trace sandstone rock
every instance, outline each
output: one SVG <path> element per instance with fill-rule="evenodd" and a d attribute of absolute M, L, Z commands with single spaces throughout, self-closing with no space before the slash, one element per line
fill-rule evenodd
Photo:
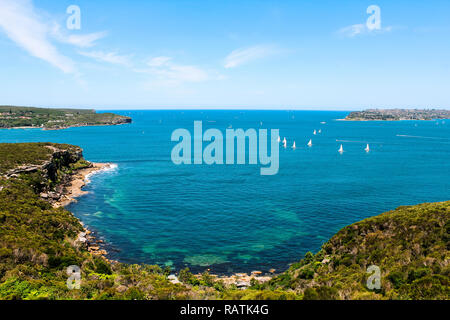
<path fill-rule="evenodd" d="M 248 274 L 244 273 L 237 273 L 234 275 L 241 278 L 242 277 L 248 277 Z"/>
<path fill-rule="evenodd" d="M 178 276 L 173 275 L 169 275 L 168 278 L 169 281 L 173 284 L 177 284 L 181 283 L 177 277 Z"/>
<path fill-rule="evenodd" d="M 249 287 L 250 287 L 250 282 L 246 281 L 240 281 L 236 283 L 236 287 L 240 289 L 245 289 Z"/>
<path fill-rule="evenodd" d="M 79 236 L 77 239 L 78 242 L 85 243 L 87 242 L 87 239 L 84 237 Z"/>

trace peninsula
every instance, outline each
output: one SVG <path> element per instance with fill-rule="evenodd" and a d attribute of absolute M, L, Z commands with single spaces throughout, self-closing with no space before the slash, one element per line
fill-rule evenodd
<path fill-rule="evenodd" d="M 446 119 L 450 119 L 450 110 L 422 109 L 369 109 L 364 111 L 352 112 L 344 119 L 350 121 L 389 121 L 412 120 L 429 120 Z"/>
<path fill-rule="evenodd" d="M 52 130 L 65 129 L 71 127 L 94 126 L 125 124 L 133 122 L 131 118 L 111 113 L 98 113 L 94 110 L 82 109 L 64 109 L 42 108 L 27 107 L 7 106 L 0 106 L 0 128 L 40 128 L 48 130 Z"/>

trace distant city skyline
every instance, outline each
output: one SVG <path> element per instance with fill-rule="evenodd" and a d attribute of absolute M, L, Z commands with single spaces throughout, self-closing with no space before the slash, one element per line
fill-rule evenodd
<path fill-rule="evenodd" d="M 450 21 L 448 17 L 450 2 L 442 0 L 430 1 L 365 1 L 351 0 L 341 3 L 334 1 L 208 1 L 104 1 L 0 0 L 0 105 L 85 108 L 101 110 L 186 109 L 342 110 L 349 111 L 378 108 L 450 109 Z"/>

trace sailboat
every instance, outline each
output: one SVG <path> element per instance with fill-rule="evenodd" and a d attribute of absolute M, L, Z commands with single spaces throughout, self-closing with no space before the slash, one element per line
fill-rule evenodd
<path fill-rule="evenodd" d="M 316 135 L 317 135 L 317 131 L 315 129 L 313 134 Z"/>
<path fill-rule="evenodd" d="M 341 143 L 340 149 L 338 151 L 339 153 L 343 153 L 344 151 L 343 146 Z"/>
<path fill-rule="evenodd" d="M 322 130 L 320 128 L 318 132 L 320 135 L 322 132 Z"/>
<path fill-rule="evenodd" d="M 295 149 L 296 149 L 296 142 L 294 141 L 292 148 Z"/>
<path fill-rule="evenodd" d="M 368 143 L 367 146 L 365 149 L 366 152 L 370 152 L 370 147 Z"/>
<path fill-rule="evenodd" d="M 287 146 L 287 142 L 286 138 L 284 138 L 283 143 L 284 148 L 288 147 Z"/>
<path fill-rule="evenodd" d="M 312 145 L 312 140 L 310 140 L 307 145 L 310 147 L 312 147 L 313 143 Z"/>
<path fill-rule="evenodd" d="M 281 141 L 281 139 L 279 135 L 278 137 L 278 140 L 277 140 L 279 144 Z"/>

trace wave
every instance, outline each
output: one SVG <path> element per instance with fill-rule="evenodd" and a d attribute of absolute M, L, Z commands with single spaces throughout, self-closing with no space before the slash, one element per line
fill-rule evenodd
<path fill-rule="evenodd" d="M 114 163 L 109 163 L 111 164 L 108 164 L 104 167 L 98 170 L 88 173 L 85 177 L 85 183 L 87 184 L 91 182 L 90 178 L 95 175 L 109 172 L 113 172 L 117 170 L 118 169 L 118 165 Z"/>
<path fill-rule="evenodd" d="M 410 138 L 427 139 L 444 140 L 450 140 L 450 138 L 436 137 L 419 136 L 407 135 L 402 135 L 398 134 L 395 136 L 400 137 Z"/>

